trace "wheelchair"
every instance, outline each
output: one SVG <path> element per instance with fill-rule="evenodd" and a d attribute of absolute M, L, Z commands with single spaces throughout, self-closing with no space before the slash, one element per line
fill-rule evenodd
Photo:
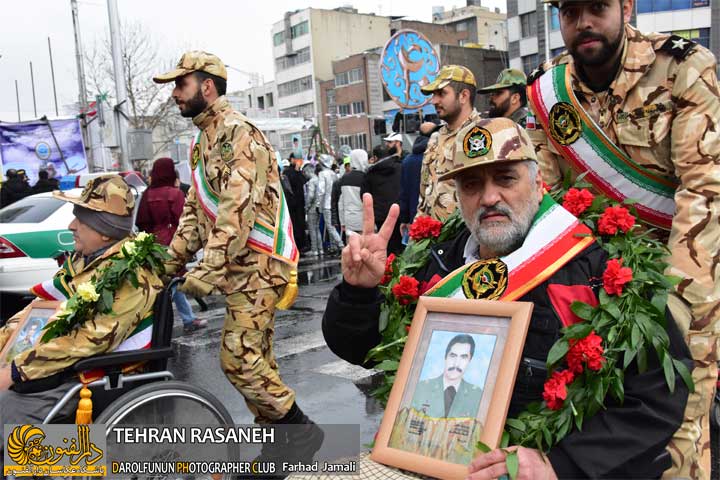
<path fill-rule="evenodd" d="M 114 427 L 124 425 L 149 425 L 153 424 L 176 425 L 182 424 L 233 425 L 233 419 L 229 412 L 213 394 L 203 389 L 185 382 L 175 380 L 173 373 L 167 370 L 167 362 L 174 355 L 171 343 L 173 323 L 172 290 L 182 279 L 173 279 L 158 295 L 153 307 L 153 325 L 151 346 L 147 349 L 108 353 L 81 360 L 72 367 L 75 373 L 103 371 L 102 377 L 86 385 L 92 391 L 93 413 L 93 423 L 106 425 L 106 438 L 110 439 Z M 85 386 L 78 380 L 45 416 L 43 423 L 74 423 L 74 419 L 63 418 L 60 412 L 68 405 L 79 400 L 79 391 Z M 137 373 L 123 373 L 123 367 L 143 362 L 144 370 Z M 160 460 L 177 460 L 177 452 L 168 451 Z"/>

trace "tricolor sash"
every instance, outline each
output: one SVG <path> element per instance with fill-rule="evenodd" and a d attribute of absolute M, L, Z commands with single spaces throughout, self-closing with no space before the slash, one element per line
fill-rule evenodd
<path fill-rule="evenodd" d="M 647 223 L 665 229 L 670 229 L 675 209 L 674 194 L 678 183 L 661 177 L 639 165 L 620 148 L 614 144 L 583 108 L 572 90 L 570 71 L 566 63 L 554 67 L 535 80 L 528 88 L 528 97 L 538 120 L 555 148 L 579 174 L 586 174 L 585 178 L 604 195 L 620 203 L 630 198 L 636 201 L 635 207 L 640 218 Z"/>
<path fill-rule="evenodd" d="M 549 194 L 545 194 L 533 223 L 521 247 L 505 257 L 479 261 L 462 266 L 449 274 L 423 295 L 447 298 L 481 299 L 511 301 L 516 300 L 546 280 L 591 244 L 594 240 L 589 229 L 568 211 L 554 201 Z"/>
<path fill-rule="evenodd" d="M 279 187 L 279 206 L 273 226 L 270 221 L 264 221 L 257 217 L 247 240 L 247 246 L 256 251 L 270 256 L 294 267 L 298 264 L 299 252 L 296 246 L 289 212 L 283 190 Z M 200 131 L 191 145 L 192 171 L 192 179 L 198 202 L 205 213 L 212 221 L 216 222 L 218 214 L 219 194 L 213 190 L 207 179 L 205 171 L 205 163 L 200 144 L 202 139 Z"/>

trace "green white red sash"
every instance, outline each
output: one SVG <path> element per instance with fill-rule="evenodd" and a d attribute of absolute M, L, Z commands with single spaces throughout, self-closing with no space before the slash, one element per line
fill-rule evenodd
<path fill-rule="evenodd" d="M 283 190 L 279 187 L 279 205 L 274 224 L 257 217 L 247 240 L 247 246 L 257 252 L 271 256 L 294 267 L 299 263 L 299 253 L 294 240 L 293 227 Z M 207 180 L 203 155 L 199 154 L 192 172 L 192 180 L 198 202 L 205 213 L 213 222 L 217 221 L 219 200 L 219 196 L 212 188 Z M 201 131 L 191 146 L 191 156 L 195 145 L 201 141 Z"/>
<path fill-rule="evenodd" d="M 675 209 L 674 194 L 678 184 L 657 175 L 634 162 L 625 152 L 613 143 L 582 107 L 572 89 L 570 70 L 566 63 L 554 67 L 535 80 L 528 88 L 528 97 L 539 122 L 557 151 L 568 161 L 575 171 L 581 174 L 603 194 L 619 202 L 631 199 L 636 201 L 635 207 L 641 219 L 652 225 L 666 229 L 670 229 Z M 557 121 L 553 116 L 558 107 L 573 108 L 578 114 L 580 134 L 577 138 L 561 139 L 557 128 L 567 126 Z M 560 118 L 560 122 L 576 116 L 574 114 Z"/>
<path fill-rule="evenodd" d="M 72 257 L 69 256 L 65 261 L 59 272 L 51 279 L 31 287 L 30 292 L 36 296 L 45 300 L 56 301 L 64 301 L 70 298 L 74 292 L 70 283 L 76 272 L 72 265 Z M 151 310 L 146 317 L 142 319 L 138 325 L 129 336 L 117 347 L 112 351 L 125 351 L 150 348 L 152 336 L 153 314 Z"/>
<path fill-rule="evenodd" d="M 484 298 L 508 301 L 516 300 L 546 280 L 594 241 L 590 230 L 568 211 L 554 201 L 549 194 L 545 194 L 530 230 L 521 247 L 510 254 L 499 259 L 483 260 L 462 266 L 449 274 L 428 291 L 424 295 L 446 298 Z M 489 286 L 489 294 L 494 291 L 497 295 L 470 296 L 467 292 L 467 282 L 466 273 L 474 273 L 482 278 L 475 277 L 476 284 Z M 498 264 L 507 272 L 497 271 Z M 496 288 L 504 281 L 506 285 L 500 289 Z"/>

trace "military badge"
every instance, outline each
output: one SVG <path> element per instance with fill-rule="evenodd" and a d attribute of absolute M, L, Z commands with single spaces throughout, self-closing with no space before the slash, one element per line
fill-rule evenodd
<path fill-rule="evenodd" d="M 497 300 L 505 292 L 508 283 L 507 266 L 501 259 L 490 259 L 476 262 L 469 266 L 463 275 L 462 284 L 463 291 L 467 299 L 476 299 Z"/>
<path fill-rule="evenodd" d="M 463 148 L 465 155 L 469 158 L 475 158 L 487 154 L 492 145 L 492 137 L 489 131 L 483 128 L 475 126 L 465 136 L 463 140 Z"/>
<path fill-rule="evenodd" d="M 192 169 L 195 169 L 200 159 L 201 152 L 200 150 L 200 146 L 199 144 L 195 144 L 192 151 L 191 158 L 191 165 Z"/>
<path fill-rule="evenodd" d="M 232 144 L 228 142 L 226 142 L 222 144 L 221 149 L 221 159 L 226 162 L 228 162 L 232 160 L 234 156 L 234 153 Z"/>
<path fill-rule="evenodd" d="M 557 102 L 551 109 L 549 116 L 549 124 L 551 137 L 562 145 L 569 145 L 577 141 L 581 134 L 582 130 L 582 126 L 579 114 L 571 104 L 564 102 Z"/>

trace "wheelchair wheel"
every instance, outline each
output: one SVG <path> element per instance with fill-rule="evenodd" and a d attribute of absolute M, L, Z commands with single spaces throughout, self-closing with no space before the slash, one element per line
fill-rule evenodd
<path fill-rule="evenodd" d="M 203 425 L 233 425 L 233 419 L 227 410 L 214 395 L 200 388 L 181 381 L 163 381 L 143 385 L 129 391 L 114 401 L 93 421 L 97 424 L 105 424 L 109 449 L 114 440 L 113 428 L 127 425 L 162 425 L 167 426 L 188 424 Z M 190 456 L 197 446 L 189 444 L 179 448 L 170 444 L 166 447 L 156 444 L 157 450 L 152 451 L 152 461 L 173 462 Z M 199 476 L 173 474 L 169 475 L 134 476 L 131 478 L 142 479 L 212 478 L 207 475 Z M 227 445 L 229 459 L 239 459 L 238 445 Z M 128 460 L 133 455 L 129 449 L 127 452 L 119 453 L 116 459 Z M 148 460 L 146 451 L 138 454 Z M 228 475 L 221 478 L 232 478 Z"/>

